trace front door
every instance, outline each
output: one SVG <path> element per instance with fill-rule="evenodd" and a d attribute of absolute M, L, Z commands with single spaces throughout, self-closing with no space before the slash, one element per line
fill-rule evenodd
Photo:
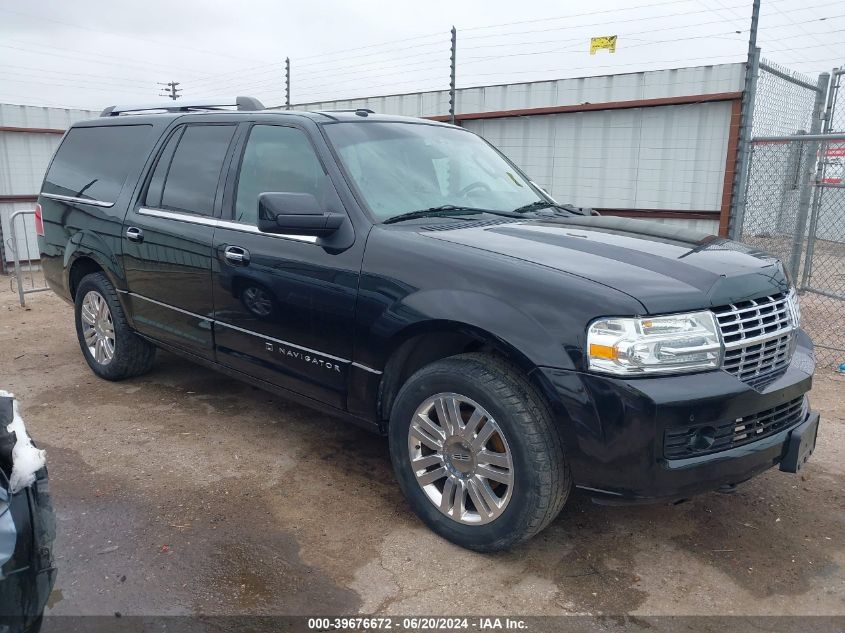
<path fill-rule="evenodd" d="M 214 232 L 220 205 L 218 195 L 223 168 L 236 128 L 234 124 L 187 124 L 174 129 L 160 150 L 151 173 L 137 202 L 127 215 L 123 227 L 124 265 L 134 326 L 139 332 L 209 359 L 214 359 L 212 318 L 213 306 L 211 276 Z"/>
<path fill-rule="evenodd" d="M 249 130 L 239 165 L 232 167 L 232 184 L 227 187 L 223 215 L 214 237 L 215 260 L 213 265 L 215 336 L 218 362 L 266 381 L 340 408 L 345 408 L 347 377 L 352 355 L 354 313 L 363 244 L 339 250 L 328 248 L 315 238 L 272 235 L 257 231 L 258 195 L 264 192 L 310 193 L 331 211 L 344 212 L 334 187 L 305 132 L 296 127 L 256 124 Z"/>

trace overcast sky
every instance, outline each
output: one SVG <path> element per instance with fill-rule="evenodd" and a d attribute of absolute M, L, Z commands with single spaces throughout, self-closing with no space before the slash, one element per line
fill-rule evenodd
<path fill-rule="evenodd" d="M 291 57 L 293 103 L 449 87 L 449 30 L 454 23 L 458 31 L 458 87 L 732 62 L 746 58 L 751 0 L 606 0 L 598 3 L 570 0 L 442 0 L 377 2 L 372 0 L 303 2 L 244 0 L 237 3 L 202 0 L 149 0 L 122 4 L 95 0 L 0 1 L 0 102 L 67 106 L 99 109 L 113 103 L 145 103 L 159 101 L 160 82 L 178 81 L 186 99 L 249 93 L 270 106 L 284 101 L 284 58 Z M 764 57 L 811 75 L 845 63 L 845 2 L 829 0 L 763 0 L 759 40 Z M 617 53 L 588 54 L 590 36 L 618 35 Z"/>

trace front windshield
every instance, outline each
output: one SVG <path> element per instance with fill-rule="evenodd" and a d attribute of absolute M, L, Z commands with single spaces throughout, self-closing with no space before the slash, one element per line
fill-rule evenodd
<path fill-rule="evenodd" d="M 423 124 L 388 122 L 357 122 L 326 125 L 325 130 L 348 174 L 379 221 L 406 213 L 449 205 L 488 209 L 494 211 L 510 211 L 542 199 L 530 183 L 482 139 L 471 133 L 453 128 Z"/>

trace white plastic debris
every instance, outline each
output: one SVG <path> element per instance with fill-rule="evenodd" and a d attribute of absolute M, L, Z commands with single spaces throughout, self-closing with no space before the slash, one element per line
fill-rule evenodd
<path fill-rule="evenodd" d="M 46 465 L 46 454 L 44 450 L 38 449 L 34 446 L 30 437 L 27 432 L 23 421 L 19 414 L 17 403 L 12 393 L 0 390 L 0 397 L 8 397 L 13 399 L 13 421 L 6 428 L 8 433 L 14 432 L 16 436 L 16 441 L 12 451 L 12 471 L 9 483 L 11 495 L 26 488 L 34 483 L 38 471 Z"/>

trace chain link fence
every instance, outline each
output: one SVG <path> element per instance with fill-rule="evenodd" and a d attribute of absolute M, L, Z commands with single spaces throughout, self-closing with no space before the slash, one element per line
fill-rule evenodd
<path fill-rule="evenodd" d="M 845 177 L 841 172 L 845 156 L 845 134 L 834 132 L 839 116 L 835 111 L 840 74 L 836 71 L 814 80 L 769 63 L 761 62 L 753 119 L 754 135 L 750 143 L 750 159 L 740 238 L 744 242 L 778 256 L 788 269 L 801 295 L 803 324 L 814 340 L 820 364 L 837 365 L 845 361 Z M 840 103 L 840 110 L 845 110 L 845 103 Z"/>
<path fill-rule="evenodd" d="M 752 137 L 795 134 L 799 131 L 809 132 L 813 123 L 813 109 L 818 89 L 818 80 L 793 71 L 785 67 L 764 59 L 759 63 L 759 72 L 757 77 L 752 128 Z"/>

